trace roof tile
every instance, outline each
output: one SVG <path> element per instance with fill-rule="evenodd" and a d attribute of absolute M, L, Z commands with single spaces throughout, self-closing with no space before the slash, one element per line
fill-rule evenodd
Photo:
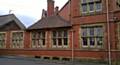
<path fill-rule="evenodd" d="M 71 26 L 70 22 L 67 21 L 60 16 L 58 15 L 54 15 L 52 16 L 48 16 L 50 17 L 43 18 L 31 26 L 27 28 L 30 29 L 42 29 L 49 28 L 53 28 L 66 27 L 70 27 Z"/>

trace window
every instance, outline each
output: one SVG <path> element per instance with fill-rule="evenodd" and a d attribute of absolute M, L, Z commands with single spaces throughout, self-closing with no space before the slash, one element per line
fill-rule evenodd
<path fill-rule="evenodd" d="M 46 46 L 46 41 L 44 40 L 46 40 L 45 36 L 45 32 L 41 31 L 39 32 L 32 32 L 31 35 L 32 45 L 31 43 L 33 49 L 34 48 L 41 48 Z"/>
<path fill-rule="evenodd" d="M 87 3 L 87 0 L 81 0 L 82 5 L 83 3 Z"/>
<path fill-rule="evenodd" d="M 62 48 L 67 47 L 68 47 L 68 31 L 66 30 L 62 31 L 53 31 L 52 34 L 52 41 L 53 47 L 64 47 Z"/>
<path fill-rule="evenodd" d="M 0 48 L 5 48 L 6 45 L 5 44 L 6 38 L 6 34 L 2 32 L 0 32 Z"/>
<path fill-rule="evenodd" d="M 116 4 L 119 9 L 120 7 L 120 0 L 117 0 Z"/>
<path fill-rule="evenodd" d="M 12 32 L 12 48 L 23 48 L 24 44 L 23 43 L 23 32 Z"/>
<path fill-rule="evenodd" d="M 87 5 L 86 4 L 82 4 L 82 13 L 87 13 Z"/>
<path fill-rule="evenodd" d="M 97 12 L 101 11 L 102 9 L 102 4 L 101 0 L 81 0 L 81 8 L 82 14 L 90 13 Z"/>
<path fill-rule="evenodd" d="M 81 44 L 83 48 L 102 48 L 103 46 L 103 27 L 101 26 L 82 26 L 81 29 L 81 37 L 80 35 L 81 39 L 80 37 L 82 43 L 83 44 Z"/>

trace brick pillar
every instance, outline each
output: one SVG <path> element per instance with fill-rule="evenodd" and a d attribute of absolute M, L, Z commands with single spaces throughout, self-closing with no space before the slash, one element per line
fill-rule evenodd
<path fill-rule="evenodd" d="M 10 36 L 10 31 L 6 32 L 6 48 L 10 48 L 10 46 L 11 40 L 9 39 L 11 39 Z"/>

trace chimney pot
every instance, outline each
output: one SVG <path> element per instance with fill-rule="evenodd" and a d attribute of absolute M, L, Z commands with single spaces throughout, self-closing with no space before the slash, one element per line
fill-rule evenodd
<path fill-rule="evenodd" d="M 42 18 L 43 18 L 47 17 L 47 13 L 46 10 L 43 9 L 42 12 Z"/>
<path fill-rule="evenodd" d="M 58 15 L 59 9 L 59 7 L 57 5 L 55 8 L 55 15 Z"/>

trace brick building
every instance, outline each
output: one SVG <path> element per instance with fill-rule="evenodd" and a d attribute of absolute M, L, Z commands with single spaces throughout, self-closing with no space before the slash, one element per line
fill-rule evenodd
<path fill-rule="evenodd" d="M 10 38 L 10 32 L 5 30 L 4 32 L 8 32 L 6 44 L 4 48 L 1 47 L 0 52 L 1 56 L 2 54 L 15 55 L 24 55 L 41 57 L 46 58 L 59 58 L 61 57 L 63 59 L 67 58 L 76 59 L 99 59 L 106 60 L 109 58 L 111 58 L 113 60 L 119 59 L 120 57 L 120 14 L 120 0 L 108 0 L 108 3 L 107 0 L 70 0 L 62 7 L 60 11 L 59 11 L 58 7 L 55 7 L 54 9 L 54 1 L 52 0 L 47 0 L 48 6 L 48 7 L 47 11 L 43 10 L 42 17 L 39 21 L 34 24 L 26 29 L 24 27 L 21 23 L 17 24 L 15 27 L 7 26 L 5 28 L 10 30 L 10 31 L 15 29 L 13 29 L 10 28 L 15 28 L 18 26 L 19 29 L 16 29 L 14 30 L 17 31 L 21 30 L 24 32 L 18 32 L 14 34 Z M 15 44 L 9 43 L 10 41 L 11 38 L 13 43 L 14 41 L 14 39 L 16 39 Z M 0 38 L 3 33 L 0 33 Z M 18 36 L 18 40 L 17 38 L 13 38 L 17 36 Z M 22 44 L 19 43 L 23 42 L 22 43 Z"/>

